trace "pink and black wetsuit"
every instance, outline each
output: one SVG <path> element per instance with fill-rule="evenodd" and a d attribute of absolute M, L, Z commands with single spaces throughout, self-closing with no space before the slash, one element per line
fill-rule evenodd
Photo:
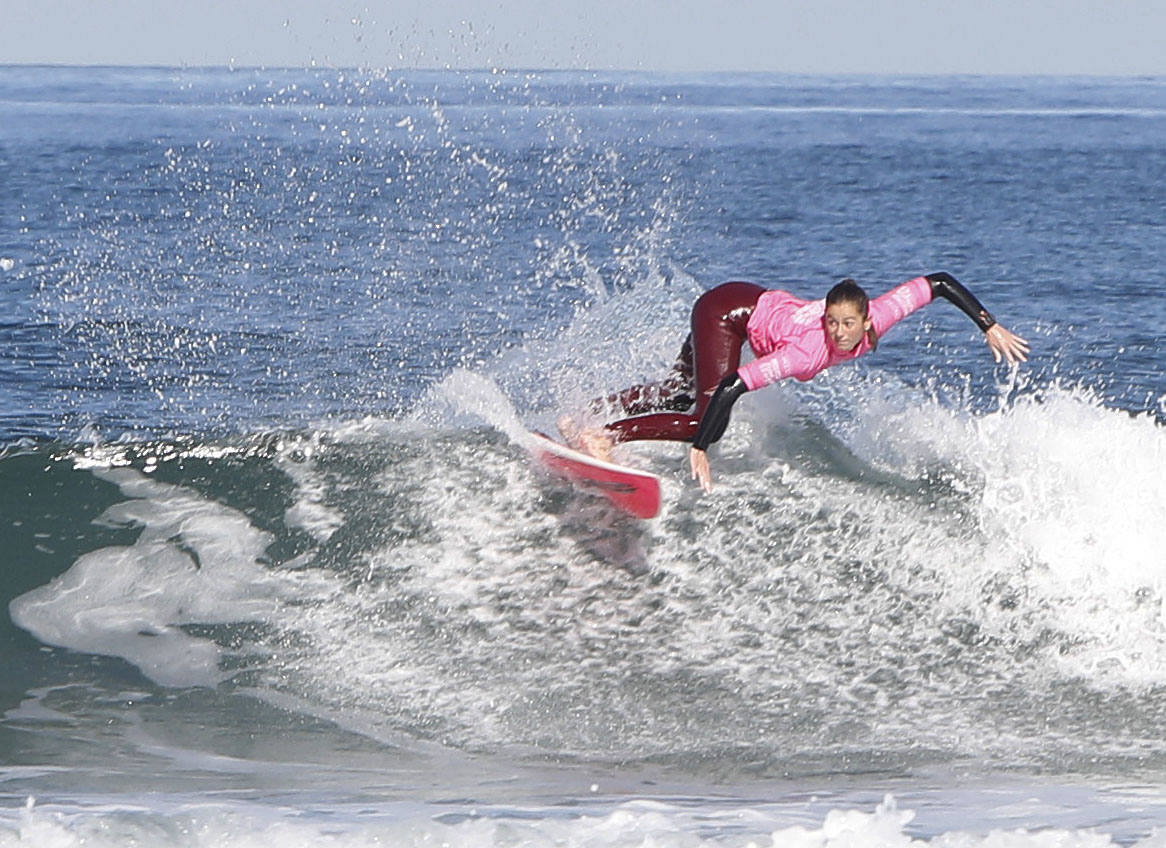
<path fill-rule="evenodd" d="M 824 326 L 825 300 L 804 301 L 785 291 L 770 291 L 762 294 L 748 323 L 748 339 L 757 359 L 736 370 L 750 391 L 790 377 L 806 382 L 826 368 L 858 358 L 873 349 L 867 336 L 850 352 L 839 351 L 828 344 Z M 918 277 L 869 302 L 869 316 L 880 339 L 893 325 L 932 300 L 931 285 L 925 277 Z"/>
<path fill-rule="evenodd" d="M 824 324 L 825 300 L 806 301 L 780 290 L 767 291 L 753 283 L 727 282 L 700 296 L 692 311 L 692 329 L 670 374 L 662 383 L 634 387 L 605 400 L 617 404 L 633 416 L 605 425 L 618 441 L 655 439 L 689 441 L 702 450 L 719 439 L 727 425 L 731 406 L 741 394 L 790 377 L 806 382 L 828 367 L 858 358 L 873 349 L 867 336 L 850 352 L 837 351 L 828 343 Z M 878 339 L 901 319 L 941 296 L 954 302 L 985 331 L 996 322 L 980 303 L 952 275 L 941 272 L 910 280 L 869 302 L 869 316 Z M 747 340 L 757 359 L 741 367 L 741 351 Z"/>

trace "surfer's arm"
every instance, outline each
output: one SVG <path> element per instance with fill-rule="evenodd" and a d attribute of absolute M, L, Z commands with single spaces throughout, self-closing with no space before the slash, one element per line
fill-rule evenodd
<path fill-rule="evenodd" d="M 711 475 L 707 455 L 707 448 L 722 437 L 729 422 L 732 406 L 748 389 L 744 381 L 735 371 L 721 381 L 702 417 L 690 451 L 690 461 L 693 478 L 698 480 L 703 490 L 707 492 L 711 490 Z"/>
<path fill-rule="evenodd" d="M 734 371 L 720 382 L 701 420 L 697 432 L 693 439 L 693 447 L 699 450 L 706 451 L 709 446 L 720 439 L 728 425 L 733 404 L 748 390 L 744 380 Z"/>
<path fill-rule="evenodd" d="M 936 272 L 925 276 L 930 284 L 933 297 L 942 297 L 955 305 L 971 318 L 982 331 L 986 332 L 997 323 L 995 319 L 969 290 L 950 274 L 946 272 Z"/>
<path fill-rule="evenodd" d="M 936 272 L 925 276 L 930 284 L 933 297 L 942 297 L 954 304 L 972 319 L 985 334 L 986 340 L 997 362 L 1007 359 L 1011 364 L 1026 361 L 1029 350 L 1027 341 L 1002 327 L 971 292 L 950 274 L 946 272 Z"/>

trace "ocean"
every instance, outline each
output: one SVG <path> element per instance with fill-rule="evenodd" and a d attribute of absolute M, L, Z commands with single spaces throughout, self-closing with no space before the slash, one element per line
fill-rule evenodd
<path fill-rule="evenodd" d="M 1166 80 L 1161 78 L 827 77 L 746 74 L 23 67 L 0 68 L 0 773 L 0 846 L 643 846 L 669 848 L 772 846 L 1166 846 L 1166 314 L 1161 264 L 1166 240 Z M 731 279 L 816 297 L 847 275 L 877 294 L 917 274 L 949 270 L 1033 348 L 1027 365 L 997 365 L 968 318 L 941 300 L 896 326 L 863 361 L 746 395 L 712 457 L 716 488 L 705 495 L 690 481 L 683 444 L 619 445 L 617 458 L 661 475 L 665 500 L 659 518 L 639 522 L 544 472 L 522 448 L 522 434 L 586 412 L 589 399 L 668 371 L 699 293 Z"/>

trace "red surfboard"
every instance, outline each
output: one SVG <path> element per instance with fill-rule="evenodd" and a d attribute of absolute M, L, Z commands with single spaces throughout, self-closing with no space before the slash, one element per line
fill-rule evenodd
<path fill-rule="evenodd" d="M 537 458 L 548 468 L 566 478 L 584 490 L 592 491 L 605 497 L 620 510 L 640 519 L 654 518 L 659 512 L 661 505 L 660 479 L 653 474 L 602 460 L 565 446 L 540 433 L 534 433 L 531 448 Z"/>

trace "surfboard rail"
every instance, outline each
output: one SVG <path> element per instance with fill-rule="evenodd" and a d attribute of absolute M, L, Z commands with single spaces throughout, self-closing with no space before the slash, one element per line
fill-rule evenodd
<path fill-rule="evenodd" d="M 547 468 L 572 482 L 580 488 L 601 495 L 622 511 L 637 518 L 650 519 L 658 515 L 661 507 L 661 490 L 659 478 L 652 473 L 600 459 L 562 444 L 540 432 L 532 432 L 529 448 L 537 459 Z"/>

